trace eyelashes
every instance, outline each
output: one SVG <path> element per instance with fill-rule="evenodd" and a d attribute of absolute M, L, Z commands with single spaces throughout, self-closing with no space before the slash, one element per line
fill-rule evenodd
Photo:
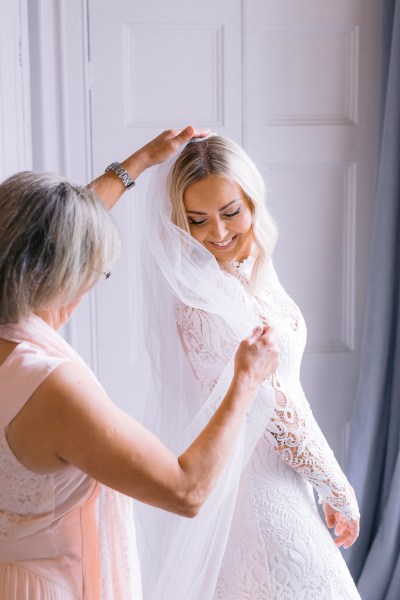
<path fill-rule="evenodd" d="M 204 221 L 206 220 L 200 221 L 194 221 L 193 219 L 189 219 L 189 224 L 192 225 L 200 225 L 206 222 Z"/>
<path fill-rule="evenodd" d="M 241 212 L 241 208 L 237 208 L 239 209 L 237 210 L 233 213 L 227 214 L 229 213 L 227 213 L 222 216 L 229 217 L 233 217 L 237 215 Z"/>
<path fill-rule="evenodd" d="M 231 213 L 226 213 L 222 215 L 223 217 L 230 218 L 234 217 L 239 214 L 240 214 L 241 210 L 240 206 L 235 212 Z M 207 221 L 207 219 L 204 219 L 200 221 L 196 221 L 191 218 L 189 218 L 189 224 L 192 225 L 201 225 Z"/>

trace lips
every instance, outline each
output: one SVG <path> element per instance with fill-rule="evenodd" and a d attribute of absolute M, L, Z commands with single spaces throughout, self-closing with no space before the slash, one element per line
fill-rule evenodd
<path fill-rule="evenodd" d="M 209 241 L 208 243 L 214 247 L 220 250 L 226 250 L 231 248 L 234 244 L 237 238 L 238 234 L 236 234 L 236 235 L 223 242 L 213 242 Z"/>

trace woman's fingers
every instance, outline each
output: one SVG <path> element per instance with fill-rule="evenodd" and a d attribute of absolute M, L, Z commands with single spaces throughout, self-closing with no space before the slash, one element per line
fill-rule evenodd
<path fill-rule="evenodd" d="M 260 326 L 256 326 L 253 331 L 251 335 L 246 339 L 252 343 L 253 343 L 258 340 L 263 332 L 263 328 Z"/>
<path fill-rule="evenodd" d="M 146 159 L 146 165 L 149 167 L 167 160 L 184 144 L 194 137 L 205 137 L 210 133 L 210 129 L 204 128 L 196 128 L 190 125 L 189 125 L 183 129 L 174 129 L 166 130 L 147 144 L 139 152 L 145 153 Z"/>
<path fill-rule="evenodd" d="M 200 138 L 207 137 L 210 132 L 210 128 L 194 128 L 193 126 L 189 125 L 176 135 L 175 139 L 180 143 L 184 143 L 188 141 L 193 138 Z"/>
<path fill-rule="evenodd" d="M 268 327 L 256 327 L 250 336 L 241 342 L 236 355 L 235 361 L 236 369 L 245 372 L 259 384 L 276 371 L 279 359 L 279 352 L 275 342 L 272 328 Z"/>

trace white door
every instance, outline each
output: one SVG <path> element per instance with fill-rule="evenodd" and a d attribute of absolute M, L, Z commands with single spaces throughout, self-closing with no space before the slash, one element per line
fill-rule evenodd
<path fill-rule="evenodd" d="M 287 0 L 204 0 L 200 3 L 166 0 L 159 2 L 140 0 L 89 0 L 93 168 L 96 175 L 114 160 L 120 160 L 163 129 L 188 124 L 207 126 L 242 143 L 265 176 L 269 193 L 268 203 L 282 234 L 274 257 L 282 281 L 305 314 L 310 333 L 303 369 L 303 385 L 320 423 L 340 460 L 357 377 L 370 231 L 376 127 L 377 54 L 379 25 L 379 2 L 372 0 L 355 1 Z M 136 188 L 123 198 L 115 213 L 124 238 L 124 252 L 109 281 L 96 292 L 95 312 L 98 374 L 113 399 L 131 413 L 140 414 L 132 405 L 143 400 L 147 375 L 142 349 L 142 331 L 136 317 L 140 302 L 139 258 L 130 251 L 131 240 L 140 233 L 147 180 L 142 176 Z"/>

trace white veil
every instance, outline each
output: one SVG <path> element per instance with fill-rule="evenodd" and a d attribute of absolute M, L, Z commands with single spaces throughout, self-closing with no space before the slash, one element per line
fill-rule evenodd
<path fill-rule="evenodd" d="M 177 454 L 185 450 L 206 424 L 227 391 L 232 378 L 234 350 L 259 322 L 259 318 L 245 299 L 233 294 L 231 278 L 221 271 L 214 256 L 193 238 L 171 222 L 171 205 L 169 197 L 169 176 L 176 159 L 176 154 L 171 160 L 157 167 L 153 171 L 149 187 L 143 249 L 144 296 L 146 340 L 152 365 L 152 383 L 143 423 Z M 194 519 L 186 519 L 143 505 L 137 505 L 136 514 L 139 553 L 141 562 L 144 600 L 212 600 L 229 532 L 241 472 L 268 422 L 270 431 L 275 397 L 272 388 L 267 385 L 262 387 L 249 413 L 227 465 L 210 497 Z M 230 342 L 233 349 L 231 357 L 222 368 L 215 386 L 208 398 L 204 398 L 182 345 L 176 319 L 176 307 L 180 304 L 207 313 L 220 323 L 221 343 Z"/>

